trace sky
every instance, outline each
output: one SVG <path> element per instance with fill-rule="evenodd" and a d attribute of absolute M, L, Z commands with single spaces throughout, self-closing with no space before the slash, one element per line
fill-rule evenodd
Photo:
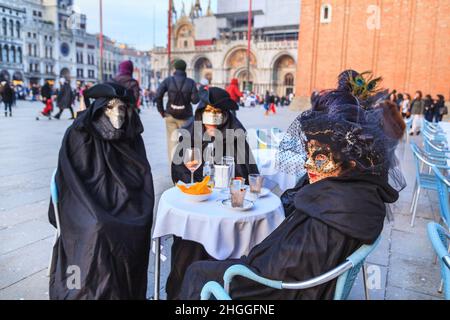
<path fill-rule="evenodd" d="M 148 50 L 152 48 L 154 44 L 157 46 L 166 46 L 167 42 L 167 22 L 168 0 L 103 0 L 103 31 L 105 35 L 120 42 L 125 43 L 141 50 Z M 87 30 L 91 33 L 99 33 L 99 0 L 75 0 L 74 2 L 76 11 L 87 15 Z M 185 3 L 186 14 L 189 14 L 191 5 L 193 0 L 174 0 L 174 2 L 179 16 L 181 12 L 182 2 Z M 201 0 L 203 12 L 205 12 L 208 4 L 208 0 Z M 212 10 L 216 11 L 217 0 L 211 0 Z"/>

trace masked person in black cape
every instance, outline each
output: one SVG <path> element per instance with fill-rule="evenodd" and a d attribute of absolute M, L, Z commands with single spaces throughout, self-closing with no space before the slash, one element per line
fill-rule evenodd
<path fill-rule="evenodd" d="M 177 146 L 172 164 L 172 179 L 174 183 L 181 181 L 187 183 L 191 182 L 191 173 L 183 163 L 183 146 L 193 147 L 198 145 L 202 150 L 202 155 L 210 143 L 214 143 L 214 158 L 217 163 L 221 161 L 222 156 L 233 156 L 235 161 L 235 176 L 244 178 L 247 182 L 249 174 L 255 174 L 259 172 L 249 146 L 245 138 L 245 129 L 241 122 L 229 111 L 234 109 L 236 104 L 225 90 L 215 87 L 202 86 L 199 91 L 200 103 L 196 110 L 194 118 L 185 127 L 185 138 L 183 134 Z M 201 244 L 175 237 L 171 252 L 171 272 L 168 278 L 166 288 L 168 300 L 178 299 L 182 280 L 186 270 L 194 261 L 213 259 L 205 250 Z M 203 179 L 204 163 L 194 174 L 194 181 L 198 182 Z M 183 143 L 182 139 L 189 139 L 187 143 Z"/>
<path fill-rule="evenodd" d="M 395 148 L 404 131 L 405 126 L 395 106 L 387 102 L 363 107 L 353 91 L 355 84 L 351 83 L 350 87 L 321 93 L 314 101 L 313 108 L 300 115 L 291 126 L 287 133 L 288 140 L 283 140 L 280 146 L 281 152 L 286 151 L 289 162 L 296 161 L 304 164 L 307 173 L 301 180 L 290 201 L 285 202 L 286 220 L 261 243 L 253 248 L 248 255 L 236 260 L 220 261 L 202 261 L 192 264 L 186 273 L 180 295 L 181 299 L 199 299 L 201 290 L 208 281 L 215 281 L 223 284 L 223 274 L 231 265 L 242 264 L 263 277 L 286 282 L 298 282 L 308 280 L 323 274 L 335 268 L 362 245 L 374 243 L 382 231 L 386 212 L 386 203 L 393 203 L 399 198 L 398 190 L 404 187 L 404 180 L 399 178 L 397 186 L 390 185 L 389 177 L 403 178 L 396 169 Z M 336 280 L 305 290 L 275 290 L 241 277 L 231 283 L 230 291 L 232 299 L 260 299 L 281 300 L 304 299 L 333 299 L 336 284 Z"/>
<path fill-rule="evenodd" d="M 87 109 L 79 114 L 73 125 L 69 127 L 64 137 L 60 151 L 56 176 L 56 182 L 59 195 L 58 203 L 60 227 L 60 236 L 54 247 L 50 279 L 50 299 L 146 299 L 147 283 L 147 275 L 154 202 L 154 191 L 151 171 L 142 137 L 143 126 L 132 104 L 132 95 L 122 86 L 110 83 L 95 85 L 84 93 Z M 69 278 L 74 271 L 73 277 L 80 277 L 75 283 L 80 285 L 69 288 L 67 284 Z M 49 211 L 50 222 L 56 227 L 55 212 L 51 203 Z M 91 106 L 90 99 L 96 99 Z M 71 269 L 75 265 L 77 269 Z"/>

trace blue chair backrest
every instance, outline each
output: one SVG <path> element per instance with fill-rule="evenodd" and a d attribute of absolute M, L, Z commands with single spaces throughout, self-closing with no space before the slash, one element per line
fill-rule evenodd
<path fill-rule="evenodd" d="M 448 228 L 450 227 L 450 213 L 449 196 L 450 180 L 443 175 L 441 171 L 437 167 L 433 167 L 434 172 L 437 178 L 437 189 L 439 197 L 439 204 L 441 216 Z"/>
<path fill-rule="evenodd" d="M 428 236 L 439 259 L 440 260 L 441 276 L 444 283 L 444 295 L 446 300 L 450 300 L 450 266 L 446 265 L 443 259 L 447 259 L 447 263 L 450 259 L 449 248 L 449 239 L 450 235 L 443 227 L 436 223 L 430 222 L 427 227 L 428 231 Z"/>
<path fill-rule="evenodd" d="M 57 173 L 56 169 L 53 173 L 51 181 L 51 185 L 50 187 L 51 191 L 51 195 L 52 201 L 55 205 L 57 204 L 59 200 L 58 199 L 58 191 L 56 181 L 56 171 Z"/>
<path fill-rule="evenodd" d="M 346 300 L 348 297 L 353 286 L 355 280 L 357 276 L 364 264 L 365 260 L 368 256 L 378 245 L 381 239 L 381 235 L 372 245 L 363 245 L 350 256 L 346 260 L 351 262 L 353 266 L 350 270 L 347 271 L 338 278 L 335 291 L 334 300 Z"/>
<path fill-rule="evenodd" d="M 412 150 L 414 163 L 416 170 L 415 169 L 416 179 L 417 183 L 420 183 L 421 179 L 420 178 L 421 168 L 421 164 L 422 162 L 420 150 L 416 144 L 412 143 L 411 144 L 411 148 Z"/>

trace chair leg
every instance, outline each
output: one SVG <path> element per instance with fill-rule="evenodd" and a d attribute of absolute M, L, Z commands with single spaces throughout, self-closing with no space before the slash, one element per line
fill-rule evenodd
<path fill-rule="evenodd" d="M 415 185 L 413 189 L 413 195 L 411 201 L 410 213 L 412 214 L 414 206 L 414 203 L 417 191 L 417 182 L 416 180 Z"/>
<path fill-rule="evenodd" d="M 414 224 L 416 216 L 417 209 L 420 196 L 420 192 L 421 190 L 420 185 L 417 189 L 417 192 L 414 204 L 413 212 L 411 222 L 411 227 L 414 227 Z"/>
<path fill-rule="evenodd" d="M 367 284 L 368 278 L 367 280 L 366 264 L 364 263 L 362 267 L 363 277 L 363 281 L 365 297 L 365 300 L 370 300 L 369 291 Z"/>
<path fill-rule="evenodd" d="M 444 283 L 443 279 L 441 279 L 440 286 L 438 290 L 438 293 L 442 294 L 443 290 Z"/>

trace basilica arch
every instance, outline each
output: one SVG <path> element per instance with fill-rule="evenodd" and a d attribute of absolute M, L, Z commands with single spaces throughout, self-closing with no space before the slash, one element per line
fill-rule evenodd
<path fill-rule="evenodd" d="M 175 34 L 175 45 L 177 49 L 193 49 L 195 46 L 195 41 L 194 28 L 192 24 L 188 22 L 182 22 L 176 27 Z"/>
<path fill-rule="evenodd" d="M 277 95 L 282 96 L 288 95 L 294 92 L 295 84 L 296 66 L 296 62 L 294 58 L 289 53 L 281 53 L 274 58 L 272 64 L 272 84 L 273 90 Z"/>
<path fill-rule="evenodd" d="M 191 65 L 193 66 L 194 75 L 194 79 L 197 83 L 204 78 L 208 79 L 210 83 L 212 83 L 213 77 L 213 66 L 209 58 L 208 58 L 204 56 L 199 56 L 201 57 L 196 57 Z"/>
<path fill-rule="evenodd" d="M 232 78 L 237 78 L 239 82 L 240 89 L 243 90 L 247 88 L 247 49 L 242 46 L 231 48 L 225 56 L 223 64 L 225 68 L 225 77 L 226 83 L 229 83 Z M 250 54 L 250 77 L 249 82 L 251 90 L 253 90 L 253 88 L 256 83 L 255 75 L 255 71 L 257 67 L 257 60 L 255 55 L 252 51 Z"/>

